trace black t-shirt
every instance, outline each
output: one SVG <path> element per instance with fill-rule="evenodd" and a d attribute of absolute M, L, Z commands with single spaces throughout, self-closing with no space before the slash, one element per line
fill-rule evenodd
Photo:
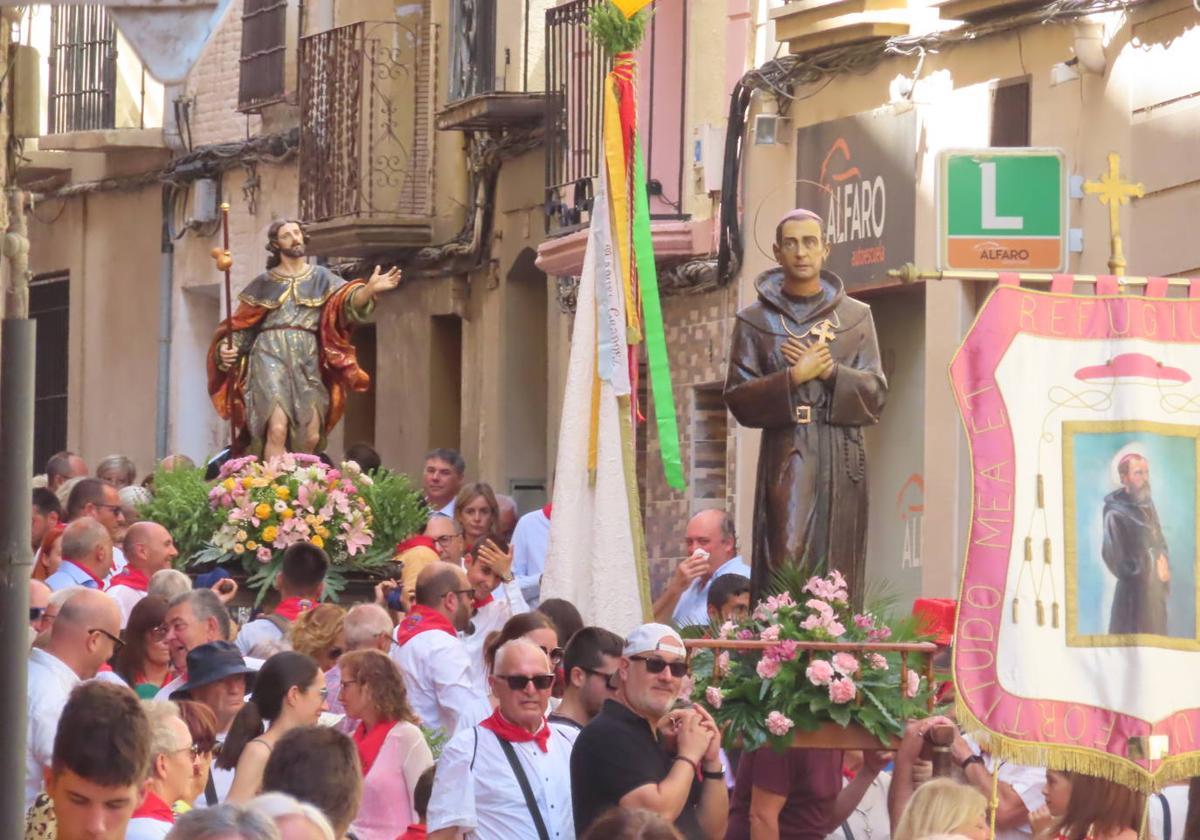
<path fill-rule="evenodd" d="M 645 784 L 658 784 L 669 774 L 675 758 L 660 744 L 651 725 L 622 704 L 612 700 L 606 700 L 600 714 L 584 727 L 575 744 L 571 757 L 572 795 L 576 831 L 579 836 L 605 811 L 619 804 L 622 797 Z M 696 811 L 702 789 L 698 779 L 693 785 L 686 805 L 674 825 L 689 840 L 703 840 L 704 836 L 698 821 Z"/>

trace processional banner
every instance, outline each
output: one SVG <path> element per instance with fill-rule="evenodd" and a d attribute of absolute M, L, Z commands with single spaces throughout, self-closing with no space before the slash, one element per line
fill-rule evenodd
<path fill-rule="evenodd" d="M 1117 278 L 1055 277 L 1048 292 L 1020 287 L 1015 276 L 1001 276 L 951 364 L 951 379 L 970 447 L 973 503 L 955 637 L 954 675 L 960 721 L 987 737 L 992 753 L 1018 762 L 1103 776 L 1146 791 L 1200 773 L 1200 623 L 1197 574 L 1200 432 L 1200 283 L 1158 278 L 1118 285 Z M 1095 294 L 1072 293 L 1090 283 Z"/>

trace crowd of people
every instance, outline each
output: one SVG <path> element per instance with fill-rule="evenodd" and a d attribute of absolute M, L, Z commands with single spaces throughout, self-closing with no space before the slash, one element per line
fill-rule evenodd
<path fill-rule="evenodd" d="M 751 611 L 749 567 L 738 553 L 733 520 L 722 510 L 704 510 L 690 519 L 682 538 L 687 557 L 677 564 L 653 607 L 655 620 L 624 635 L 586 624 L 572 603 L 540 595 L 552 513 L 550 505 L 518 516 L 517 504 L 482 482 L 468 482 L 460 454 L 439 448 L 426 457 L 422 479 L 429 524 L 395 550 L 400 572 L 360 604 L 324 602 L 328 558 L 321 548 L 301 542 L 285 550 L 277 580 L 278 603 L 239 626 L 230 611 L 238 587 L 220 572 L 193 578 L 173 568 L 178 553 L 167 529 L 136 514 L 149 492 L 126 457 L 105 458 L 93 477 L 77 454 L 54 455 L 33 490 L 33 569 L 30 592 L 26 773 L 27 837 L 66 840 L 359 840 L 696 839 L 909 840 L 950 837 L 985 840 L 993 830 L 1005 840 L 1135 840 L 1147 811 L 1146 797 L 1104 779 L 997 762 L 961 732 L 953 737 L 951 774 L 932 778 L 929 731 L 957 726 L 946 716 L 910 722 L 896 753 L 804 749 L 737 751 L 703 707 L 690 702 L 689 656 L 679 628 L 741 619 Z M 1150 801 L 1149 833 L 1163 840 L 1182 838 L 1187 789 L 1176 788 Z M 382 468 L 374 451 L 360 444 L 346 453 L 366 470 Z M 162 467 L 191 466 L 174 457 Z"/>

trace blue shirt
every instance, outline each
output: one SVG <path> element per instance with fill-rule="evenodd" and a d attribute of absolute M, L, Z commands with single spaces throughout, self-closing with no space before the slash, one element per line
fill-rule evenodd
<path fill-rule="evenodd" d="M 99 589 L 100 587 L 96 580 L 89 572 L 70 560 L 63 559 L 57 571 L 45 580 L 46 584 L 53 592 L 73 586 L 80 586 L 90 589 Z"/>
<path fill-rule="evenodd" d="M 749 565 L 738 555 L 727 561 L 712 574 L 708 581 L 702 584 L 699 578 L 693 581 L 681 595 L 672 615 L 673 620 L 678 628 L 690 625 L 706 625 L 710 623 L 707 608 L 708 593 L 713 581 L 718 577 L 730 574 L 739 574 L 749 578 L 751 573 Z"/>

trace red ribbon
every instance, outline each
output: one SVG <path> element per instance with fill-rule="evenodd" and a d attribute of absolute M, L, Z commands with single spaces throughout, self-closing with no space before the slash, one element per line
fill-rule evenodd
<path fill-rule="evenodd" d="M 491 731 L 502 739 L 511 743 L 521 743 L 534 741 L 543 753 L 548 753 L 548 741 L 551 731 L 544 718 L 537 732 L 533 733 L 508 721 L 498 708 L 490 717 L 481 722 L 480 726 Z"/>
<path fill-rule="evenodd" d="M 396 641 L 401 646 L 421 633 L 433 630 L 441 630 L 457 638 L 457 632 L 450 620 L 437 611 L 422 605 L 415 605 L 409 612 L 398 627 Z"/>

